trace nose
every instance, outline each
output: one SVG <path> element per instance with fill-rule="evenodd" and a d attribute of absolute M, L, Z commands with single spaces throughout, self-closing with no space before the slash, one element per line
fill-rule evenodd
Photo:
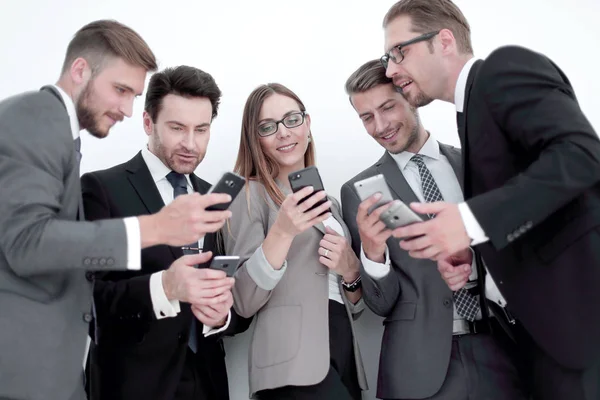
<path fill-rule="evenodd" d="M 374 116 L 376 133 L 379 134 L 385 132 L 389 125 L 389 121 L 381 114 L 377 112 Z"/>
<path fill-rule="evenodd" d="M 391 79 L 395 76 L 401 74 L 403 71 L 401 64 L 397 64 L 390 60 L 386 69 L 386 76 Z"/>
<path fill-rule="evenodd" d="M 119 106 L 119 111 L 124 115 L 129 118 L 132 116 L 132 113 L 134 98 L 133 96 L 127 98 L 123 100 L 120 107 Z"/>
<path fill-rule="evenodd" d="M 195 148 L 196 143 L 194 139 L 195 139 L 195 133 L 193 129 L 192 129 L 185 133 L 183 140 L 182 138 L 182 145 L 188 150 L 194 150 Z"/>
<path fill-rule="evenodd" d="M 279 122 L 277 126 L 278 126 L 278 129 L 276 134 L 279 139 L 283 139 L 288 137 L 291 136 L 291 132 L 290 131 L 283 123 L 284 122 Z"/>

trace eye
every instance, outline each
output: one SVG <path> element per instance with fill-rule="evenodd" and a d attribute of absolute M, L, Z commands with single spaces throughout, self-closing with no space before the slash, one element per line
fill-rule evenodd
<path fill-rule="evenodd" d="M 372 116 L 366 116 L 362 118 L 363 122 L 369 122 L 372 118 Z"/>
<path fill-rule="evenodd" d="M 208 128 L 204 127 L 200 128 L 198 128 L 197 127 L 196 132 L 204 134 L 205 133 L 208 131 Z"/>
<path fill-rule="evenodd" d="M 274 128 L 273 124 L 262 124 L 264 125 L 259 125 L 258 129 L 260 134 L 268 134 L 272 132 L 273 132 Z"/>
<path fill-rule="evenodd" d="M 174 125 L 172 127 L 171 125 L 171 130 L 176 131 L 182 131 L 182 128 L 180 126 Z"/>
<path fill-rule="evenodd" d="M 390 105 L 392 106 L 384 107 L 384 109 L 382 110 L 386 111 L 390 110 L 394 108 L 394 105 Z"/>
<path fill-rule="evenodd" d="M 125 94 L 126 92 L 127 91 L 123 88 L 118 86 L 114 88 L 116 89 L 116 91 L 120 94 Z"/>

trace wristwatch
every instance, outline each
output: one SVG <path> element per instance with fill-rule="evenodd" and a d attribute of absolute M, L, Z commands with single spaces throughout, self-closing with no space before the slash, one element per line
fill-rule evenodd
<path fill-rule="evenodd" d="M 346 283 L 342 277 L 341 282 L 345 290 L 349 292 L 354 292 L 358 290 L 362 285 L 361 280 L 361 276 L 359 275 L 354 281 L 350 283 Z"/>

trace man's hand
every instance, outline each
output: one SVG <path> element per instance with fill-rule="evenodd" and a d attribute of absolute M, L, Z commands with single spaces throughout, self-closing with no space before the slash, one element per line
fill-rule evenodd
<path fill-rule="evenodd" d="M 176 300 L 196 305 L 215 305 L 227 301 L 231 295 L 230 291 L 234 283 L 234 279 L 226 276 L 225 272 L 207 268 L 198 269 L 194 268 L 194 265 L 206 262 L 211 259 L 211 252 L 183 256 L 175 261 L 162 275 L 162 282 L 165 293 L 169 300 Z"/>
<path fill-rule="evenodd" d="M 141 233 L 142 248 L 160 244 L 165 244 L 173 246 L 182 246 L 196 242 L 207 233 L 215 232 L 220 229 L 231 215 L 231 211 L 207 211 L 206 207 L 231 201 L 231 196 L 227 194 L 215 193 L 204 195 L 197 193 L 178 196 L 175 200 L 153 215 L 139 217 Z"/>
<path fill-rule="evenodd" d="M 370 260 L 375 262 L 382 263 L 385 261 L 386 240 L 392 235 L 392 231 L 386 227 L 384 223 L 380 220 L 380 215 L 390 207 L 392 206 L 394 202 L 389 203 L 376 209 L 369 215 L 368 210 L 383 196 L 379 193 L 377 193 L 360 203 L 357 213 L 356 218 L 360 238 L 362 243 L 362 247 L 366 257 Z"/>
<path fill-rule="evenodd" d="M 233 297 L 231 291 L 228 290 L 226 299 L 222 302 L 212 305 L 196 305 L 192 304 L 192 312 L 197 319 L 205 325 L 215 329 L 221 327 L 226 324 L 229 312 L 233 304 Z"/>
<path fill-rule="evenodd" d="M 472 266 L 473 256 L 471 250 L 468 249 L 446 258 L 438 260 L 438 269 L 442 277 L 448 286 L 453 292 L 464 287 L 467 282 L 472 271 Z"/>
<path fill-rule="evenodd" d="M 422 222 L 412 224 L 393 230 L 393 236 L 397 238 L 406 238 L 400 242 L 400 247 L 408 251 L 410 257 L 437 260 L 446 258 L 468 248 L 471 241 L 468 236 L 457 205 L 443 202 L 436 202 L 432 203 L 413 203 L 409 206 L 416 212 L 422 214 L 436 214 L 435 218 Z"/>

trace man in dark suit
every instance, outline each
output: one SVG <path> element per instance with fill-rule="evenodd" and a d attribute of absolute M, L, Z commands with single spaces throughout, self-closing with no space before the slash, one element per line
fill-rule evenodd
<path fill-rule="evenodd" d="M 140 36 L 130 28 L 115 21 L 95 21 L 81 28 L 69 43 L 60 78 L 56 85 L 46 86 L 40 90 L 16 95 L 0 102 L 0 321 L 0 398 L 21 399 L 84 399 L 82 372 L 89 323 L 92 319 L 92 287 L 85 277 L 85 270 L 140 270 L 140 249 L 162 244 L 183 245 L 220 228 L 219 224 L 205 225 L 197 215 L 207 216 L 204 207 L 225 200 L 216 196 L 186 196 L 152 215 L 90 222 L 84 221 L 79 173 L 80 147 L 80 130 L 84 129 L 98 138 L 106 137 L 114 124 L 131 115 L 134 98 L 143 92 L 147 72 L 157 69 L 154 54 Z M 230 213 L 218 214 L 221 226 Z"/>
<path fill-rule="evenodd" d="M 470 244 L 476 246 L 506 301 L 505 311 L 514 316 L 513 326 L 518 341 L 530 356 L 535 399 L 600 399 L 600 315 L 597 310 L 600 299 L 600 240 L 597 230 L 600 220 L 600 140 L 579 108 L 573 89 L 564 73 L 547 57 L 521 47 L 511 46 L 495 50 L 484 60 L 474 60 L 469 25 L 461 11 L 449 0 L 405 0 L 394 4 L 384 19 L 386 54 L 381 58 L 388 74 L 414 106 L 422 106 L 437 98 L 456 105 L 460 138 L 463 149 L 465 202 L 458 205 L 441 202 L 429 205 L 414 204 L 414 210 L 421 213 L 436 213 L 436 219 L 397 230 L 396 237 L 424 236 L 400 243 L 413 257 L 436 259 L 445 278 L 453 289 L 461 288 L 469 268 L 452 266 L 468 261 Z"/>
<path fill-rule="evenodd" d="M 233 278 L 226 277 L 225 272 L 207 268 L 208 262 L 195 269 L 188 252 L 219 253 L 220 235 L 208 234 L 187 248 L 158 246 L 142 251 L 142 271 L 97 273 L 95 277 L 94 302 L 97 319 L 90 356 L 89 376 L 91 399 L 205 400 L 229 398 L 222 336 L 247 329 L 249 321 L 242 321 L 231 311 Z M 217 116 L 221 93 L 211 75 L 193 67 L 179 66 L 153 74 L 148 86 L 143 119 L 144 128 L 149 138 L 147 147 L 125 163 L 106 170 L 82 175 L 83 198 L 87 218 L 91 220 L 155 213 L 182 193 L 193 192 L 206 193 L 211 186 L 193 173 L 204 157 L 208 145 L 212 120 Z"/>
<path fill-rule="evenodd" d="M 470 310 L 453 305 L 452 292 L 441 278 L 434 261 L 411 258 L 378 217 L 393 204 L 384 205 L 367 212 L 379 200 L 373 196 L 361 202 L 354 185 L 358 181 L 381 174 L 385 177 L 393 198 L 405 202 L 446 200 L 454 203 L 463 202 L 461 183 L 461 152 L 454 147 L 437 142 L 421 124 L 417 110 L 410 106 L 388 77 L 378 59 L 363 64 L 346 81 L 346 91 L 367 132 L 386 150 L 381 159 L 343 185 L 341 194 L 344 218 L 351 232 L 355 251 L 362 261 L 361 275 L 364 299 L 369 308 L 384 318 L 385 327 L 381 349 L 377 397 L 384 399 L 525 399 L 517 371 L 511 358 L 514 350 L 495 318 L 488 315 L 487 304 L 498 297 L 497 288 L 486 285 L 482 268 L 476 268 L 471 275 L 467 294 L 472 306 Z"/>

